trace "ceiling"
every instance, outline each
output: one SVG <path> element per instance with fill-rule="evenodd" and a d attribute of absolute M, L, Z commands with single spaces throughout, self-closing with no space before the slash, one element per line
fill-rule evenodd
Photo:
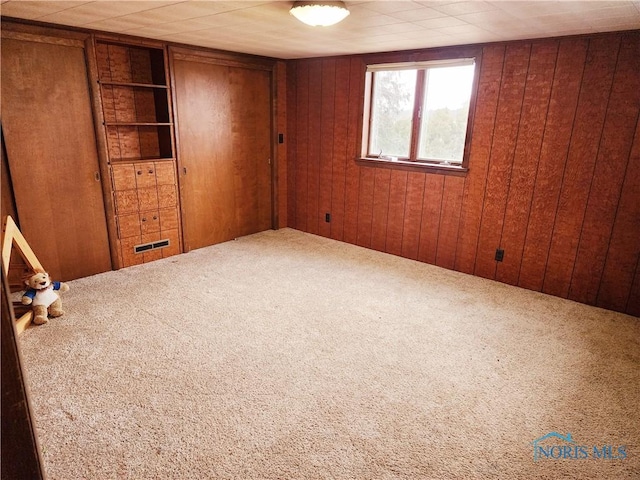
<path fill-rule="evenodd" d="M 167 41 L 286 59 L 402 50 L 477 43 L 635 29 L 640 29 L 640 1 L 480 1 L 346 1 L 350 14 L 343 22 L 331 27 L 310 27 L 301 23 L 288 13 L 293 1 L 110 1 L 45 1 L 1 0 L 0 13 L 6 16 L 144 37 Z"/>

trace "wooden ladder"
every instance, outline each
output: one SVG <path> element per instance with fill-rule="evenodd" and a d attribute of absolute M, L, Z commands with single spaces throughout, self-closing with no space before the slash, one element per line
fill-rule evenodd
<path fill-rule="evenodd" d="M 9 279 L 9 268 L 11 260 L 13 246 L 17 250 L 29 269 L 33 271 L 40 270 L 45 271 L 40 262 L 13 220 L 11 216 L 7 216 L 4 225 L 2 243 L 2 266 L 5 278 Z M 17 318 L 15 326 L 18 334 L 24 331 L 30 324 L 32 320 L 33 314 L 31 307 L 28 307 L 27 311 Z M 20 302 L 12 301 L 16 313 L 24 310 L 26 308 Z M 25 286 L 22 285 L 24 291 Z"/>

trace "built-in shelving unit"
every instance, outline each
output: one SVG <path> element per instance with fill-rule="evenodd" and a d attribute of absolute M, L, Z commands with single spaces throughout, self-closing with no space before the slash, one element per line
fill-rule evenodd
<path fill-rule="evenodd" d="M 119 262 L 124 267 L 151 261 L 181 252 L 181 241 L 173 125 L 164 49 L 97 40 L 96 45 L 99 90 L 103 114 L 102 123 L 104 127 L 114 210 Z"/>
<path fill-rule="evenodd" d="M 164 50 L 103 42 L 96 43 L 100 89 L 110 162 L 170 159 L 174 158 L 173 141 L 173 124 L 170 117 L 169 100 L 169 87 L 166 80 Z"/>

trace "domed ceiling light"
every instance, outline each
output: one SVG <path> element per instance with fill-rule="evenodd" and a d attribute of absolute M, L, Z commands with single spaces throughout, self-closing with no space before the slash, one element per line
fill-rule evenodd
<path fill-rule="evenodd" d="M 338 23 L 347 17 L 350 13 L 343 1 L 295 1 L 290 11 L 292 15 L 305 24 L 313 26 L 330 26 Z"/>

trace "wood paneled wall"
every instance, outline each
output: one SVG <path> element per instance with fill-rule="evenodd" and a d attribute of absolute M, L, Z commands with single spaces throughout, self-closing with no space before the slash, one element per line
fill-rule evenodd
<path fill-rule="evenodd" d="M 286 114 L 287 110 L 287 66 L 285 61 L 278 61 L 275 70 L 275 99 L 274 103 L 276 123 L 275 133 L 274 146 L 277 169 L 274 176 L 274 192 L 275 200 L 274 204 L 278 207 L 275 213 L 276 220 L 274 223 L 276 228 L 283 228 L 287 227 L 287 142 L 287 118 Z M 282 134 L 282 141 L 281 143 L 279 137 Z"/>
<path fill-rule="evenodd" d="M 287 157 L 288 225 L 293 228 L 549 294 L 640 316 L 640 126 L 640 31 L 599 35 L 490 44 L 483 48 L 468 175 L 461 177 L 359 166 L 353 162 L 360 147 L 365 64 L 376 60 L 375 55 L 298 60 L 287 63 Z M 494 261 L 496 248 L 505 249 L 504 262 Z M 325 222 L 325 213 L 331 213 L 331 222 Z"/>

